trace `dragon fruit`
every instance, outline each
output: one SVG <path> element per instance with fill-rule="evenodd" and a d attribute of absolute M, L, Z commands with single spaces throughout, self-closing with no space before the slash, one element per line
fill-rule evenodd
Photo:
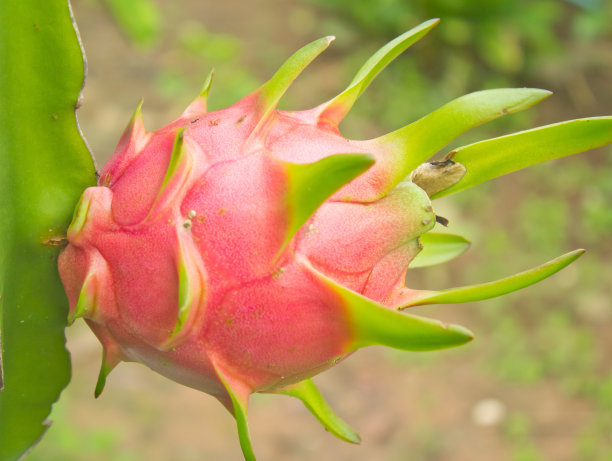
<path fill-rule="evenodd" d="M 82 316 L 103 345 L 103 360 L 95 395 L 102 393 L 108 373 L 121 361 L 137 361 L 178 382 L 215 396 L 236 417 L 240 442 L 246 459 L 254 459 L 246 421 L 248 396 L 255 392 L 278 393 L 298 397 L 329 431 L 349 442 L 359 443 L 359 436 L 335 415 L 309 378 L 337 363 L 361 347 L 378 344 L 416 352 L 459 346 L 473 339 L 468 329 L 401 311 L 413 305 L 472 301 L 496 296 L 530 285 L 560 270 L 583 253 L 580 249 L 529 271 L 482 285 L 435 292 L 406 288 L 405 281 L 409 264 L 421 265 L 451 258 L 443 243 L 460 237 L 430 232 L 436 223 L 447 223 L 434 212 L 431 199 L 531 164 L 586 149 L 568 141 L 588 123 L 594 134 L 588 148 L 610 142 L 610 118 L 601 117 L 551 126 L 475 144 L 449 153 L 442 160 L 427 163 L 428 159 L 457 135 L 488 120 L 532 106 L 550 94 L 540 89 L 502 89 L 473 93 L 453 101 L 420 120 L 377 139 L 357 141 L 343 138 L 337 125 L 379 71 L 438 22 L 432 19 L 395 39 L 370 58 L 343 93 L 310 111 L 277 111 L 278 100 L 301 71 L 328 46 L 333 37 L 319 39 L 296 52 L 267 83 L 229 108 L 206 112 L 206 99 L 213 75 L 208 78 L 201 94 L 178 119 L 153 133 L 145 130 L 139 105 L 109 162 L 99 171 L 99 185 L 84 191 L 68 231 L 69 244 L 60 255 L 59 270 L 70 304 L 69 323 Z M 491 161 L 478 152 L 492 150 L 512 158 L 517 144 L 530 152 L 529 158 L 513 161 Z M 554 138 L 555 148 L 548 148 L 548 138 Z"/>

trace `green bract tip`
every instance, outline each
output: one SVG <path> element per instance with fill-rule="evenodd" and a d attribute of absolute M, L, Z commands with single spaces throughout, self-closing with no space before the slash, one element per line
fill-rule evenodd
<path fill-rule="evenodd" d="M 446 304 L 472 302 L 488 299 L 510 293 L 532 285 L 554 274 L 567 266 L 584 254 L 585 250 L 578 249 L 558 257 L 546 263 L 529 270 L 495 281 L 481 284 L 430 292 L 424 291 L 421 295 L 412 298 L 409 302 L 399 305 L 399 310 L 412 306 L 428 304 Z"/>
<path fill-rule="evenodd" d="M 374 164 L 374 160 L 372 156 L 365 154 L 336 154 L 324 158 L 316 162 L 308 164 L 298 164 L 285 162 L 288 178 L 287 204 L 289 209 L 289 224 L 283 248 L 314 213 L 325 201 L 343 186 L 351 181 L 364 172 Z"/>
<path fill-rule="evenodd" d="M 439 19 L 431 19 L 412 29 L 388 43 L 380 49 L 372 56 L 368 60 L 357 73 L 346 89 L 336 97 L 321 106 L 321 111 L 319 115 L 319 121 L 325 123 L 337 126 L 349 111 L 359 97 L 379 73 L 392 61 L 404 51 L 430 31 L 439 21 Z"/>
<path fill-rule="evenodd" d="M 433 195 L 432 199 L 451 194 L 508 173 L 539 163 L 586 151 L 612 142 L 612 116 L 603 116 L 562 122 L 483 141 L 459 148 L 447 154 L 447 158 L 466 166 L 466 175 L 454 185 Z"/>
<path fill-rule="evenodd" d="M 325 428 L 328 431 L 337 437 L 347 442 L 357 444 L 361 442 L 360 436 L 339 417 L 335 413 L 323 397 L 310 378 L 298 383 L 272 392 L 287 395 L 297 398 L 303 402 L 306 407 Z"/>

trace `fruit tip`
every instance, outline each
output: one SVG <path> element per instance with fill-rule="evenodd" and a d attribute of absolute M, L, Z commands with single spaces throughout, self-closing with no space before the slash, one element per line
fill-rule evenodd
<path fill-rule="evenodd" d="M 368 169 L 376 163 L 376 159 L 374 155 L 364 153 L 362 154 L 351 154 L 353 155 L 360 158 L 362 165 L 367 169 Z"/>
<path fill-rule="evenodd" d="M 440 21 L 440 18 L 433 18 L 424 22 L 418 26 L 416 27 L 430 29 L 438 25 Z"/>
<path fill-rule="evenodd" d="M 129 127 L 133 126 L 137 118 L 142 118 L 142 109 L 144 101 L 144 97 L 141 97 L 139 100 L 135 109 L 128 125 L 128 127 Z"/>
<path fill-rule="evenodd" d="M 536 88 L 531 88 L 531 90 L 540 95 L 539 101 L 547 98 L 551 96 L 554 93 L 551 91 L 546 89 Z"/>
<path fill-rule="evenodd" d="M 461 342 L 458 342 L 457 345 L 461 345 L 472 341 L 475 336 L 473 332 L 465 327 L 457 324 L 450 324 L 446 327 L 455 333 L 457 333 L 460 338 Z"/>
<path fill-rule="evenodd" d="M 558 261 L 562 264 L 559 270 L 567 266 L 575 261 L 583 255 L 586 251 L 585 249 L 579 248 L 564 254 L 553 260 L 554 262 Z"/>
<path fill-rule="evenodd" d="M 215 70 L 216 69 L 212 68 L 205 80 L 199 95 L 200 98 L 206 98 L 209 92 L 212 82 L 214 75 Z"/>
<path fill-rule="evenodd" d="M 349 433 L 351 434 L 344 434 L 344 440 L 348 442 L 356 445 L 360 445 L 362 441 L 360 435 L 354 432 Z"/>
<path fill-rule="evenodd" d="M 94 390 L 94 398 L 97 400 L 102 393 L 105 386 L 106 380 L 106 376 L 103 372 L 103 370 L 101 370 Z M 101 366 L 104 367 L 104 364 Z"/>
<path fill-rule="evenodd" d="M 76 320 L 77 317 L 76 312 L 77 311 L 73 311 L 67 318 L 67 324 L 68 326 L 72 326 Z"/>

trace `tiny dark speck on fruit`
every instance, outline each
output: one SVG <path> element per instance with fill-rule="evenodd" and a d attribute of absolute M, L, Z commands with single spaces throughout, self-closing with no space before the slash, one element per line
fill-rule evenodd
<path fill-rule="evenodd" d="M 51 118 L 55 120 L 58 120 L 58 116 L 55 114 L 51 114 Z"/>
<path fill-rule="evenodd" d="M 214 119 L 216 120 L 212 120 L 209 122 L 209 126 L 217 126 L 219 123 L 220 119 Z"/>
<path fill-rule="evenodd" d="M 199 121 L 200 119 L 198 118 L 196 118 L 190 121 L 192 122 L 189 123 L 193 124 Z"/>
<path fill-rule="evenodd" d="M 243 122 L 245 120 L 246 116 L 247 115 L 244 115 L 238 119 L 236 123 L 239 124 Z"/>

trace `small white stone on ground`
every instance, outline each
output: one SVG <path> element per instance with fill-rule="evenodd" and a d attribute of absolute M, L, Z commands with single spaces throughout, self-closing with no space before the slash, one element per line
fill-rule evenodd
<path fill-rule="evenodd" d="M 489 427 L 499 425 L 504 419 L 506 415 L 506 405 L 498 399 L 492 398 L 486 398 L 477 402 L 472 409 L 471 417 L 474 424 L 478 426 Z"/>

